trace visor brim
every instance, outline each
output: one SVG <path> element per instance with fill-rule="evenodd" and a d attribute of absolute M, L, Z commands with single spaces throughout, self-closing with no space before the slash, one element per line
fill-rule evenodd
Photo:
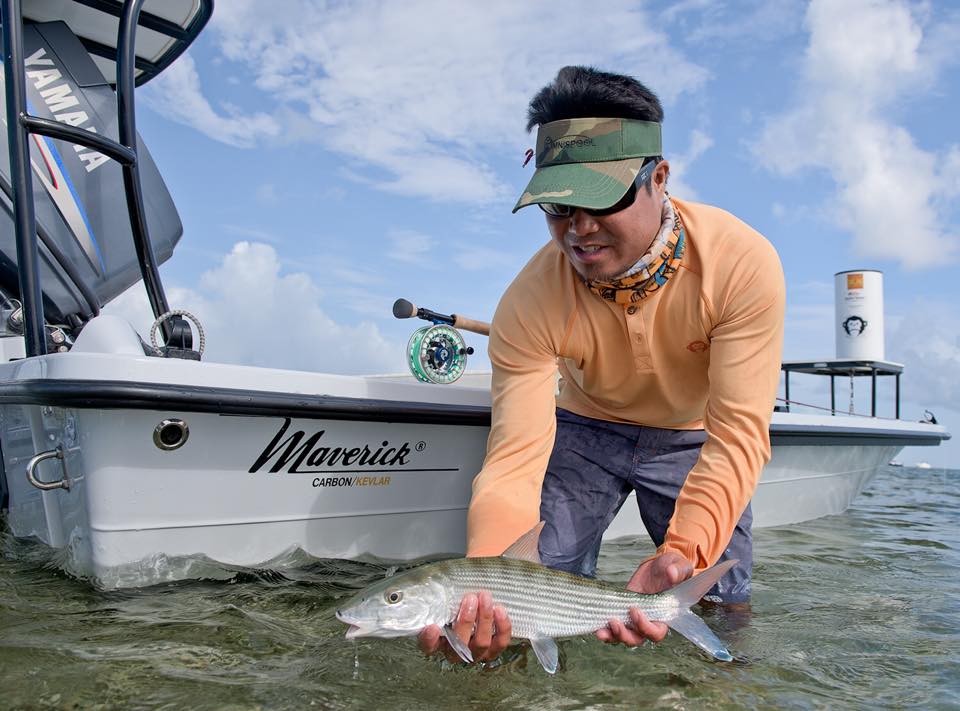
<path fill-rule="evenodd" d="M 646 157 L 638 157 L 621 160 L 590 163 L 570 163 L 546 166 L 537 169 L 512 211 L 514 213 L 526 206 L 542 203 L 552 203 L 590 209 L 603 209 L 611 207 L 622 198 L 633 183 Z"/>

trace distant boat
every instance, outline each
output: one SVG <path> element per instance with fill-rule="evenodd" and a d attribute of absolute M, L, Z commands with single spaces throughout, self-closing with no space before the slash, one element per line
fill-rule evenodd
<path fill-rule="evenodd" d="M 896 467 L 903 467 L 903 463 L 900 461 L 895 459 L 888 462 L 889 466 Z"/>
<path fill-rule="evenodd" d="M 930 469 L 932 468 L 930 464 L 926 462 L 918 462 L 915 466 L 915 468 L 920 469 Z"/>

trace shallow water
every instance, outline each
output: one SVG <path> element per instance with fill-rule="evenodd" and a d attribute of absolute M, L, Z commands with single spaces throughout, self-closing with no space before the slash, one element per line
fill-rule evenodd
<path fill-rule="evenodd" d="M 561 671 L 553 678 L 542 671 L 533 656 L 493 670 L 454 668 L 420 657 L 412 640 L 344 640 L 345 627 L 332 617 L 339 598 L 384 575 L 384 568 L 367 564 L 317 562 L 292 573 L 250 572 L 237 574 L 228 582 L 187 582 L 134 591 L 102 593 L 58 571 L 54 556 L 44 547 L 3 537 L 0 570 L 0 709 L 200 709 L 405 708 L 630 709 L 642 707 L 677 709 L 840 709 L 883 708 L 960 709 L 960 470 L 885 469 L 847 513 L 799 526 L 756 532 L 753 615 L 745 625 L 715 609 L 703 614 L 738 659 L 728 664 L 710 661 L 687 641 L 672 633 L 664 643 L 635 650 L 607 646 L 587 637 L 561 642 Z M 648 543 L 620 541 L 603 546 L 600 577 L 625 582 L 637 561 L 651 550 Z"/>

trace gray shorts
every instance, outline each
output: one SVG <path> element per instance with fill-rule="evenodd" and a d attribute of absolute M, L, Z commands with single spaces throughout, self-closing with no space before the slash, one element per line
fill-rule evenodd
<path fill-rule="evenodd" d="M 635 490 L 641 519 L 655 546 L 662 544 L 681 487 L 697 459 L 706 436 L 704 430 L 673 430 L 609 422 L 585 417 L 558 408 L 556 440 L 543 482 L 540 515 L 545 524 L 541 534 L 539 548 L 542 561 L 547 566 L 590 577 L 595 575 L 601 537 L 631 492 Z M 708 599 L 729 603 L 750 601 L 752 554 L 752 511 L 749 504 L 737 525 L 730 541 L 720 560 L 739 559 L 739 563 L 725 575 L 707 595 Z"/>

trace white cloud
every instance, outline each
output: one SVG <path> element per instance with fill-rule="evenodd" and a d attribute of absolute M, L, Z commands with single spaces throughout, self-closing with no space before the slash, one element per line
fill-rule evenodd
<path fill-rule="evenodd" d="M 277 140 L 311 140 L 345 157 L 345 171 L 381 189 L 403 195 L 481 204 L 513 198 L 516 186 L 505 185 L 492 167 L 496 160 L 521 155 L 529 141 L 523 130 L 527 100 L 564 65 L 578 62 L 630 72 L 647 79 L 667 103 L 702 86 L 708 73 L 675 51 L 656 20 L 627 0 L 604 3 L 602 21 L 578 21 L 584 6 L 574 0 L 550 3 L 534 2 L 449 3 L 441 1 L 328 3 L 288 0 L 283 12 L 266 13 L 252 0 L 220 4 L 211 24 L 226 59 L 244 66 L 269 104 L 277 107 L 272 116 L 285 127 Z"/>
<path fill-rule="evenodd" d="M 835 295 L 835 285 L 834 281 L 825 281 L 812 280 L 791 285 L 789 290 L 789 294 L 792 300 L 796 297 L 807 299 L 823 299 L 832 307 Z"/>
<path fill-rule="evenodd" d="M 705 14 L 715 16 L 717 9 L 717 3 L 713 0 L 676 0 L 660 13 L 660 17 L 663 21 L 672 23 L 682 20 L 685 15 L 691 14 L 699 17 Z"/>
<path fill-rule="evenodd" d="M 468 245 L 462 244 L 457 246 L 456 250 L 452 258 L 454 263 L 461 268 L 468 271 L 478 271 L 491 269 L 502 270 L 516 270 L 521 262 L 517 256 L 499 249 L 495 249 L 479 245 Z"/>
<path fill-rule="evenodd" d="M 932 47 L 921 16 L 925 6 L 914 7 L 897 0 L 849 0 L 840 4 L 814 0 L 809 7 L 806 20 L 810 38 L 804 61 L 800 94 L 794 107 L 770 119 L 752 148 L 762 164 L 774 172 L 791 176 L 805 169 L 827 170 L 837 186 L 837 200 L 830 208 L 832 218 L 854 235 L 855 250 L 863 256 L 893 260 L 910 269 L 941 265 L 957 253 L 958 245 L 957 226 L 950 224 L 946 199 L 958 193 L 957 145 L 933 151 L 920 147 L 910 133 L 891 119 L 894 103 L 933 86 L 950 55 L 941 47 Z M 940 26 L 934 34 L 950 36 L 954 33 Z"/>
<path fill-rule="evenodd" d="M 697 200 L 697 191 L 684 180 L 690 165 L 714 145 L 713 139 L 704 131 L 700 129 L 696 129 L 691 132 L 689 144 L 685 152 L 666 156 L 669 160 L 671 171 L 669 180 L 670 192 L 680 198 L 691 200 Z"/>
<path fill-rule="evenodd" d="M 396 261 L 416 266 L 420 269 L 431 271 L 449 269 L 443 265 L 451 263 L 466 271 L 499 270 L 515 270 L 522 261 L 518 256 L 501 249 L 497 249 L 474 243 L 458 242 L 443 244 L 436 238 L 413 230 L 397 229 L 388 232 L 387 239 L 391 246 L 386 253 L 387 257 Z"/>
<path fill-rule="evenodd" d="M 719 3 L 714 0 L 682 0 L 671 4 L 659 15 L 663 20 L 680 28 L 684 41 L 689 43 L 715 45 L 719 42 L 738 49 L 752 49 L 758 44 L 775 42 L 795 30 L 803 11 L 802 4 L 792 0 L 751 0 L 734 3 Z"/>
<path fill-rule="evenodd" d="M 889 359 L 905 364 L 904 376 L 904 392 L 908 394 L 923 393 L 926 400 L 923 404 L 932 408 L 956 408 L 960 398 L 960 380 L 956 375 L 960 370 L 960 318 L 956 314 L 955 304 L 944 301 L 917 299 L 911 305 L 907 313 L 888 319 L 886 338 Z"/>
<path fill-rule="evenodd" d="M 278 135 L 280 128 L 275 119 L 265 113 L 245 114 L 232 107 L 228 107 L 226 114 L 218 113 L 203 94 L 195 64 L 189 53 L 185 53 L 161 74 L 143 88 L 141 96 L 150 107 L 171 120 L 191 126 L 214 140 L 238 147 L 252 147 L 261 137 Z"/>
<path fill-rule="evenodd" d="M 834 328 L 835 310 L 833 305 L 820 303 L 802 304 L 788 303 L 785 320 L 783 360 L 799 360 L 833 358 L 836 352 Z"/>
<path fill-rule="evenodd" d="M 385 256 L 395 260 L 408 263 L 426 263 L 430 261 L 429 257 L 436 244 L 436 240 L 428 235 L 411 230 L 397 229 L 387 234 L 391 247 Z"/>
<path fill-rule="evenodd" d="M 801 283 L 788 284 L 785 320 L 784 347 L 783 360 L 800 360 L 832 358 L 836 356 L 834 286 L 832 281 L 809 280 Z"/>
<path fill-rule="evenodd" d="M 954 435 L 952 441 L 942 444 L 935 449 L 927 447 L 907 449 L 901 458 L 907 463 L 924 460 L 936 465 L 957 468 L 960 457 L 960 411 L 957 404 L 960 400 L 960 380 L 955 376 L 960 369 L 960 319 L 952 302 L 916 299 L 905 312 L 887 317 L 887 359 L 905 364 L 901 387 L 902 397 L 901 417 L 905 419 L 920 419 L 925 409 L 932 411 L 943 426 Z"/>
<path fill-rule="evenodd" d="M 323 293 L 316 283 L 305 273 L 283 273 L 275 249 L 265 244 L 238 241 L 217 267 L 203 274 L 198 289 L 168 288 L 168 300 L 172 308 L 183 308 L 196 315 L 206 330 L 207 346 L 204 360 L 321 372 L 344 373 L 396 372 L 403 369 L 403 346 L 384 337 L 377 326 L 369 321 L 346 324 L 336 321 L 328 314 Z M 103 310 L 128 319 L 145 338 L 153 321 L 142 287 L 138 283 Z"/>
<path fill-rule="evenodd" d="M 274 234 L 265 230 L 242 225 L 224 224 L 221 229 L 226 233 L 249 241 L 262 242 L 273 244 L 280 244 L 283 240 Z"/>

